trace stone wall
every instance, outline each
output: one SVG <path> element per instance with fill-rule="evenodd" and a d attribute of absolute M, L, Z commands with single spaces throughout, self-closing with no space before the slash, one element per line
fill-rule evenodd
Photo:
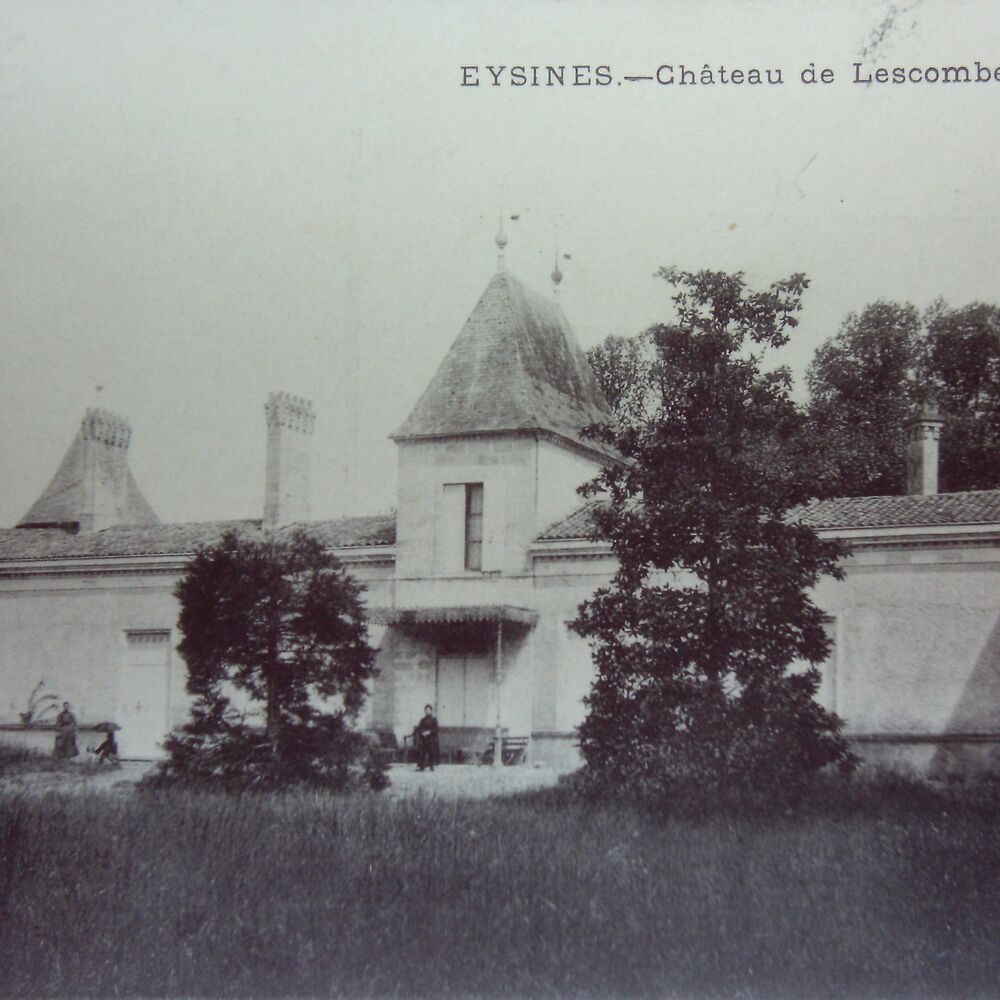
<path fill-rule="evenodd" d="M 441 549 L 452 549 L 456 538 L 464 539 L 464 511 L 454 512 L 449 521 L 445 508 L 444 485 L 481 482 L 484 487 L 484 571 L 508 574 L 523 574 L 527 571 L 526 552 L 533 534 L 535 515 L 535 441 L 532 437 L 486 436 L 456 440 L 400 442 L 396 553 L 397 578 L 401 580 L 466 575 L 463 565 L 456 566 L 449 572 L 441 571 Z"/>
<path fill-rule="evenodd" d="M 179 610 L 173 591 L 183 567 L 167 570 L 151 561 L 143 570 L 116 570 L 108 566 L 91 571 L 42 567 L 32 573 L 0 577 L 0 723 L 16 724 L 38 682 L 44 681 L 44 690 L 70 702 L 81 725 L 116 719 L 123 713 L 122 699 L 128 692 L 124 684 L 130 632 L 168 632 L 170 649 L 168 662 L 166 724 L 174 728 L 187 722 L 189 710 L 184 661 L 175 648 L 181 637 L 176 624 Z M 367 587 L 366 601 L 374 606 L 390 601 L 392 562 L 348 564 L 349 571 Z M 123 735 L 123 753 L 128 754 L 127 739 Z"/>
<path fill-rule="evenodd" d="M 846 581 L 822 581 L 814 597 L 831 618 L 837 648 L 824 670 L 824 703 L 845 720 L 845 733 L 859 737 L 856 750 L 867 759 L 938 775 L 1000 762 L 1000 551 L 989 545 L 909 546 L 896 548 L 860 547 L 847 563 Z"/>
<path fill-rule="evenodd" d="M 538 445 L 538 461 L 537 508 L 533 538 L 553 524 L 580 508 L 585 501 L 576 490 L 580 485 L 593 479 L 601 469 L 599 463 L 577 450 L 571 450 L 547 439 L 541 439 Z"/>
<path fill-rule="evenodd" d="M 1000 770 L 1000 549 L 990 543 L 952 545 L 860 546 L 846 564 L 846 581 L 823 580 L 813 596 L 829 617 L 828 627 L 835 642 L 832 656 L 822 668 L 821 703 L 842 717 L 855 749 L 866 761 L 939 777 L 985 769 Z M 534 728 L 537 753 L 545 755 L 544 743 L 563 741 L 582 717 L 581 698 L 594 671 L 579 640 L 565 629 L 579 602 L 608 580 L 614 569 L 614 559 L 581 549 L 575 558 L 550 545 L 546 556 L 535 559 L 534 604 L 541 616 L 534 638 Z"/>
<path fill-rule="evenodd" d="M 551 549 L 553 555 L 535 556 L 532 605 L 539 613 L 539 621 L 531 636 L 533 648 L 532 752 L 534 760 L 555 766 L 569 766 L 579 762 L 574 730 L 584 717 L 583 698 L 588 692 L 595 673 L 588 643 L 569 629 L 568 624 L 576 616 L 579 605 L 599 587 L 608 583 L 615 569 L 615 561 L 610 555 L 578 550 L 575 554 Z"/>
<path fill-rule="evenodd" d="M 126 629 L 169 630 L 176 639 L 177 604 L 172 592 L 178 575 L 171 573 L 153 573 L 141 576 L 102 574 L 0 579 L 0 722 L 16 722 L 37 682 L 45 681 L 45 689 L 71 702 L 80 722 L 97 722 L 114 715 L 118 681 L 126 650 Z"/>

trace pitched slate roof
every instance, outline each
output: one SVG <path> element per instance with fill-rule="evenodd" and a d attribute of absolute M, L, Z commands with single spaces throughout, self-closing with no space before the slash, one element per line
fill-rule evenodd
<path fill-rule="evenodd" d="M 159 520 L 140 490 L 127 463 L 127 450 L 132 431 L 126 420 L 103 410 L 89 409 L 50 482 L 20 522 L 19 526 L 78 525 L 83 517 L 86 507 L 85 490 L 88 456 L 88 440 L 92 443 L 88 461 L 95 463 L 96 489 L 112 499 L 116 523 L 134 525 L 156 525 Z M 106 453 L 103 459 L 97 456 L 96 449 L 104 449 Z"/>
<path fill-rule="evenodd" d="M 606 446 L 583 438 L 580 430 L 591 423 L 610 421 L 612 416 L 591 368 L 558 304 L 529 290 L 508 272 L 496 273 L 411 414 L 393 436 L 394 440 L 520 430 L 540 430 L 549 432 L 592 449 L 612 454 Z"/>
<path fill-rule="evenodd" d="M 924 496 L 918 495 L 840 498 L 814 502 L 791 513 L 791 517 L 817 529 L 832 529 L 955 526 L 977 524 L 1000 524 L 1000 489 Z M 538 540 L 575 540 L 588 538 L 592 526 L 591 512 L 596 502 L 591 502 L 551 525 L 538 536 Z"/>
<path fill-rule="evenodd" d="M 59 524 L 70 525 L 79 524 L 82 507 L 82 475 L 74 475 L 75 456 L 70 449 L 60 465 L 53 479 L 18 524 L 23 527 Z M 142 493 L 131 471 L 126 470 L 125 502 L 121 510 L 122 523 L 133 525 L 155 525 L 159 523 L 158 517 Z"/>
<path fill-rule="evenodd" d="M 0 529 L 0 561 L 26 561 L 77 558 L 117 558 L 145 556 L 189 555 L 199 547 L 212 544 L 230 530 L 253 537 L 261 536 L 261 520 L 230 520 L 224 521 L 166 524 L 147 526 L 117 526 L 87 534 L 75 534 L 55 528 L 24 528 Z M 286 526 L 279 534 L 303 527 L 329 547 L 391 546 L 395 540 L 395 514 L 389 513 L 369 516 L 351 517 Z"/>

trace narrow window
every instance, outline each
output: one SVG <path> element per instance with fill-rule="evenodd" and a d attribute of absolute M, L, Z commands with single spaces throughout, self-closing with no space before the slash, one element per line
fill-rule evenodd
<path fill-rule="evenodd" d="M 465 570 L 482 571 L 483 511 L 483 484 L 466 484 L 465 527 Z"/>

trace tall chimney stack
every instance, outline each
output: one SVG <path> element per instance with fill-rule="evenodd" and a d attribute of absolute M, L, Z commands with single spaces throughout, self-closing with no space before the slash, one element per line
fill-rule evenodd
<path fill-rule="evenodd" d="M 79 432 L 83 453 L 82 503 L 79 521 L 79 533 L 98 531 L 122 521 L 122 514 L 126 504 L 128 488 L 128 450 L 132 433 L 130 425 L 126 419 L 103 409 L 87 409 Z"/>
<path fill-rule="evenodd" d="M 273 531 L 287 524 L 307 520 L 309 516 L 309 476 L 311 452 L 311 439 L 315 423 L 315 410 L 311 401 L 284 392 L 270 393 L 265 409 L 268 435 L 267 444 L 265 495 L 263 522 L 264 530 Z"/>
<path fill-rule="evenodd" d="M 938 493 L 939 467 L 939 445 L 940 431 L 944 421 L 936 404 L 932 402 L 926 402 L 905 422 L 907 473 L 907 493 L 913 495 L 932 495 Z"/>

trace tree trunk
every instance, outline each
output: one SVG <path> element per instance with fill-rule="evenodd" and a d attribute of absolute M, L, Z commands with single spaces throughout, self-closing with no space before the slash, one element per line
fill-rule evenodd
<path fill-rule="evenodd" d="M 281 715 L 279 702 L 273 681 L 269 677 L 267 685 L 266 714 L 266 734 L 271 747 L 272 755 L 278 756 L 279 752 L 281 731 Z"/>

